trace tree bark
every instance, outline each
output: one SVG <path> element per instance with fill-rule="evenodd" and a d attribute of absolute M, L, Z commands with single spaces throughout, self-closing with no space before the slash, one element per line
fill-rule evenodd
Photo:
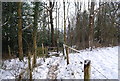
<path fill-rule="evenodd" d="M 22 38 L 22 16 L 21 12 L 22 12 L 21 8 L 22 6 L 22 2 L 18 2 L 18 18 L 19 16 L 18 23 L 18 45 L 19 49 L 18 47 L 19 51 L 19 60 L 23 60 L 23 51 Z"/>
<path fill-rule="evenodd" d="M 57 13 L 58 8 L 57 4 L 58 5 L 56 1 L 56 40 L 57 52 L 57 54 L 59 50 L 59 46 L 58 43 L 59 45 L 58 36 L 58 31 L 59 33 L 58 28 L 58 24 L 57 20 L 58 16 L 57 18 L 58 13 L 57 15 L 58 11 Z"/>
<path fill-rule="evenodd" d="M 48 27 L 48 40 L 50 40 L 50 30 L 49 32 L 50 28 L 49 21 L 49 16 L 48 19 L 48 25 L 47 23 Z M 49 13 L 49 11 L 47 11 L 47 16 Z"/>
<path fill-rule="evenodd" d="M 38 29 L 37 25 L 38 26 L 37 22 L 38 18 L 38 2 L 35 2 L 34 13 L 34 22 L 33 35 L 33 55 L 34 53 L 33 57 L 34 61 L 33 59 L 33 68 L 36 64 L 36 60 L 37 54 L 37 27 Z"/>
<path fill-rule="evenodd" d="M 52 2 L 49 2 L 50 6 L 51 9 L 49 10 L 50 18 L 51 30 L 51 41 L 52 45 L 50 46 L 54 47 L 55 46 L 54 35 L 54 29 L 53 24 L 53 20 L 52 16 L 53 18 L 52 14 L 54 3 L 52 5 Z"/>
<path fill-rule="evenodd" d="M 91 6 L 89 19 L 89 45 L 91 52 L 92 50 L 93 46 L 92 48 L 93 44 L 93 35 L 94 23 L 94 15 L 93 17 L 94 13 L 94 7 L 95 3 L 93 2 L 91 2 Z"/>
<path fill-rule="evenodd" d="M 64 12 L 64 44 L 66 44 L 66 24 L 65 11 L 65 1 L 63 0 Z"/>

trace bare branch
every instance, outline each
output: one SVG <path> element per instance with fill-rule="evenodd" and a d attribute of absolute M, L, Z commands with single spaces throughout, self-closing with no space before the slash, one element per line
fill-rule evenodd
<path fill-rule="evenodd" d="M 50 8 L 48 6 L 42 5 L 43 7 L 49 11 L 50 11 Z"/>
<path fill-rule="evenodd" d="M 23 31 L 33 26 L 31 23 L 30 25 L 22 29 L 22 31 Z"/>
<path fill-rule="evenodd" d="M 7 24 L 10 19 L 10 15 L 8 19 L 4 24 L 1 25 L 3 26 Z"/>
<path fill-rule="evenodd" d="M 107 4 L 107 2 L 100 5 L 99 8 L 96 9 L 96 10 L 93 11 L 94 12 L 93 16 L 95 17 L 96 14 L 100 11 L 101 8 L 105 7 L 104 5 Z M 96 14 L 95 14 L 96 13 Z"/>

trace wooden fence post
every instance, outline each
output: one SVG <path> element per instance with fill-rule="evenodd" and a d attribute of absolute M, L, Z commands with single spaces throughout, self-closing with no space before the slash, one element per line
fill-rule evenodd
<path fill-rule="evenodd" d="M 84 81 L 90 81 L 90 67 L 91 61 L 89 60 L 85 60 L 84 63 Z"/>
<path fill-rule="evenodd" d="M 42 44 L 42 48 L 43 60 L 45 63 L 45 58 L 44 47 L 43 42 Z"/>
<path fill-rule="evenodd" d="M 45 47 L 45 58 L 47 56 L 48 52 L 48 47 Z"/>
<path fill-rule="evenodd" d="M 69 63 L 69 56 L 68 53 L 69 55 L 69 50 L 67 46 L 66 47 L 66 52 L 67 62 L 67 66 Z"/>
<path fill-rule="evenodd" d="M 8 50 L 9 56 L 11 59 L 11 49 L 9 45 L 8 44 Z"/>
<path fill-rule="evenodd" d="M 65 47 L 63 43 L 63 56 L 65 56 Z"/>
<path fill-rule="evenodd" d="M 64 46 L 62 49 L 63 55 L 65 55 L 64 52 Z"/>
<path fill-rule="evenodd" d="M 57 38 L 57 54 L 59 51 L 59 42 Z"/>
<path fill-rule="evenodd" d="M 20 75 L 19 74 L 18 81 L 22 81 L 22 76 Z"/>

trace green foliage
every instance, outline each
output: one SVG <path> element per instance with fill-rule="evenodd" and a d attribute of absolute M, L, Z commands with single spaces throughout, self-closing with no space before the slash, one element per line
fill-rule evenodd
<path fill-rule="evenodd" d="M 106 6 L 102 8 L 102 9 L 98 14 L 96 18 L 95 25 L 94 33 L 95 31 L 94 36 L 94 38 L 95 42 L 99 42 L 101 45 L 106 46 L 113 45 L 111 46 L 116 45 L 117 45 L 117 33 L 118 29 L 114 23 L 116 23 L 116 19 L 115 19 L 117 14 L 112 14 L 117 10 L 113 9 L 113 6 L 112 8 L 111 3 L 108 3 L 108 5 L 104 5 Z M 112 5 L 116 5 L 114 4 L 116 3 L 112 4 Z"/>
<path fill-rule="evenodd" d="M 2 24 L 3 22 L 2 31 L 2 41 L 3 47 L 2 48 L 4 49 L 2 49 L 4 53 L 4 50 L 8 51 L 7 47 L 8 47 L 9 44 L 12 50 L 15 49 L 17 49 L 17 45 L 16 47 L 17 41 L 17 19 L 18 21 L 17 16 L 17 3 L 7 2 L 3 2 L 2 5 Z"/>
<path fill-rule="evenodd" d="M 46 46 L 44 49 L 45 50 L 42 50 L 42 47 L 38 47 L 37 50 L 37 56 L 40 57 L 44 57 L 45 55 L 45 58 L 48 54 L 48 50 Z M 43 54 L 43 52 L 44 51 L 45 54 Z"/>
<path fill-rule="evenodd" d="M 42 50 L 43 52 L 42 47 L 38 47 L 37 50 L 37 56 L 42 57 L 43 57 Z"/>
<path fill-rule="evenodd" d="M 2 31 L 2 42 L 3 48 L 2 46 L 3 50 L 2 48 L 3 54 L 4 52 L 8 53 L 8 45 L 10 46 L 11 50 L 12 53 L 14 54 L 18 54 L 18 13 L 17 15 L 18 11 L 18 5 L 17 7 L 18 3 L 16 2 L 2 2 L 2 24 L 3 22 Z M 51 37 L 50 33 L 51 34 L 50 30 L 48 30 L 47 26 L 48 20 L 47 22 L 48 16 L 45 12 L 43 12 L 45 7 L 41 6 L 46 4 L 39 2 L 37 2 L 38 10 L 39 13 L 38 22 L 40 24 L 38 29 L 37 32 L 37 45 L 39 50 L 40 50 L 39 48 L 43 42 L 44 46 L 51 46 Z M 23 2 L 22 5 L 22 27 L 23 29 L 27 27 L 31 24 L 35 24 L 33 23 L 34 21 L 34 10 L 35 6 L 34 8 L 35 3 L 34 2 L 30 3 L 27 2 Z M 22 34 L 23 38 L 22 37 L 23 41 L 23 50 L 24 54 L 27 53 L 28 49 L 31 50 L 32 50 L 33 46 L 33 42 L 32 35 L 34 26 L 33 28 L 33 26 L 23 31 L 23 36 Z M 60 35 L 59 36 L 59 45 L 62 46 L 63 42 L 63 32 L 62 34 L 59 30 Z M 56 34 L 55 35 L 56 37 Z M 40 53 L 41 55 L 41 52 Z"/>
<path fill-rule="evenodd" d="M 7 49 L 8 45 L 9 45 L 13 53 L 17 54 L 18 50 L 18 13 L 17 15 L 18 9 L 18 5 L 17 7 L 18 3 L 16 2 L 2 2 L 2 24 L 3 22 L 2 29 L 2 42 L 3 46 L 2 49 L 3 53 L 6 52 L 8 52 L 8 47 Z M 31 8 L 29 3 L 28 5 L 27 1 L 26 3 L 23 3 L 22 6 L 23 6 L 22 9 L 22 26 L 23 28 L 27 27 L 30 23 L 32 23 L 31 19 L 32 20 L 31 16 L 30 18 L 31 13 L 30 15 L 31 10 L 30 12 Z M 31 31 L 32 33 L 32 29 L 27 30 L 29 29 L 25 30 L 23 33 L 23 47 L 24 53 L 28 48 L 28 43 L 29 45 L 30 47 L 31 45 L 32 38 L 31 35 L 32 37 Z"/>

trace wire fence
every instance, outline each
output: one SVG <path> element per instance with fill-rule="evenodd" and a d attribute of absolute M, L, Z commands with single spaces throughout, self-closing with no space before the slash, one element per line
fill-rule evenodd
<path fill-rule="evenodd" d="M 78 53 L 80 53 L 80 51 L 74 48 L 70 47 L 67 45 L 63 44 L 64 51 L 66 51 L 65 47 L 67 47 L 72 50 Z M 95 70 L 100 74 L 106 79 L 108 79 L 105 75 L 92 65 L 90 66 L 93 67 L 94 71 Z M 81 58 L 84 60 L 85 60 L 82 56 Z"/>
<path fill-rule="evenodd" d="M 99 73 L 105 78 L 108 79 L 104 74 L 101 73 L 103 72 L 101 72 L 93 66 L 91 64 L 91 68 L 92 67 Z M 84 59 L 81 57 L 84 61 L 86 59 Z"/>

